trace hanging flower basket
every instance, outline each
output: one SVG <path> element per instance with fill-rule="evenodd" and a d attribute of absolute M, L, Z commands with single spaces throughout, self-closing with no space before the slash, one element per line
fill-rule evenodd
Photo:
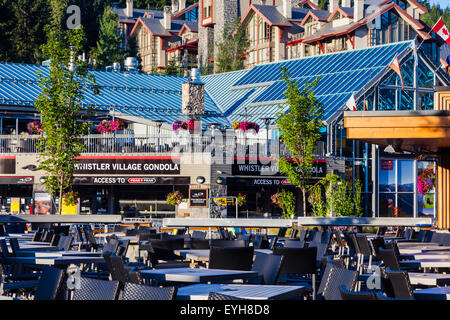
<path fill-rule="evenodd" d="M 281 193 L 276 193 L 271 196 L 271 200 L 273 204 L 274 204 L 280 208 L 281 208 L 281 203 L 282 205 L 281 198 Z"/>
<path fill-rule="evenodd" d="M 417 185 L 418 191 L 421 195 L 425 195 L 427 193 L 432 191 L 435 187 L 436 175 L 433 169 L 429 168 L 431 169 L 426 169 L 417 179 Z"/>
<path fill-rule="evenodd" d="M 42 125 L 40 121 L 32 121 L 27 124 L 27 129 L 30 135 L 35 134 L 40 134 L 42 131 Z"/>
<path fill-rule="evenodd" d="M 259 132 L 259 125 L 253 122 L 249 122 L 245 121 L 243 122 L 234 122 L 232 126 L 232 129 L 239 130 L 243 130 L 241 131 L 245 132 L 251 129 L 255 130 L 255 134 Z"/>
<path fill-rule="evenodd" d="M 168 194 L 166 199 L 167 203 L 167 204 L 175 206 L 180 204 L 182 201 L 182 195 L 179 191 L 175 191 Z"/>
<path fill-rule="evenodd" d="M 236 200 L 239 207 L 243 206 L 246 202 L 246 195 L 240 193 L 239 192 Z"/>
<path fill-rule="evenodd" d="M 172 128 L 174 132 L 178 132 L 180 130 L 187 130 L 188 128 L 188 123 L 184 121 L 176 121 L 172 123 Z"/>
<path fill-rule="evenodd" d="M 127 126 L 126 122 L 122 119 L 117 119 L 113 121 L 105 120 L 103 120 L 99 123 L 97 127 L 97 131 L 100 133 L 114 132 L 118 130 L 125 130 Z"/>

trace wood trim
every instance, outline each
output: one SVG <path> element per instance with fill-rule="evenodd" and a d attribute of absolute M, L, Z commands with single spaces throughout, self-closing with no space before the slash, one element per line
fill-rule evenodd
<path fill-rule="evenodd" d="M 422 128 L 450 128 L 450 116 L 418 116 L 396 117 L 373 117 L 368 116 L 364 117 L 344 117 L 344 128 L 358 128 L 373 129 L 378 128 L 382 129 L 391 128 L 409 128 L 413 129 Z"/>
<path fill-rule="evenodd" d="M 437 169 L 437 227 L 440 229 L 450 229 L 450 203 L 449 205 L 450 197 L 450 149 L 444 149 L 440 151 Z"/>

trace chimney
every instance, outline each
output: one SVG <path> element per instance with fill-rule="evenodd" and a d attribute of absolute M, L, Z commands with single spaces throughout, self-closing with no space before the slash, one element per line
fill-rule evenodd
<path fill-rule="evenodd" d="M 345 7 L 350 8 L 351 6 L 351 0 L 342 0 L 342 7 Z"/>
<path fill-rule="evenodd" d="M 282 4 L 281 6 L 277 6 L 277 9 L 285 18 L 290 19 L 292 18 L 292 4 L 291 0 L 282 0 Z"/>
<path fill-rule="evenodd" d="M 317 6 L 319 5 L 318 2 L 320 0 L 311 0 L 311 2 Z"/>
<path fill-rule="evenodd" d="M 172 13 L 173 13 L 177 12 L 179 9 L 179 0 L 173 0 L 171 1 Z"/>
<path fill-rule="evenodd" d="M 330 13 L 331 13 L 335 10 L 338 5 L 338 0 L 330 0 L 329 2 L 329 6 L 328 8 Z"/>
<path fill-rule="evenodd" d="M 178 11 L 182 11 L 183 10 L 186 8 L 186 0 L 178 0 L 179 4 Z"/>
<path fill-rule="evenodd" d="M 355 22 L 360 20 L 364 18 L 364 0 L 354 0 L 354 20 Z"/>
<path fill-rule="evenodd" d="M 162 23 L 163 21 L 163 26 L 166 30 L 170 30 L 171 28 L 171 18 L 172 10 L 170 6 L 165 6 L 164 9 L 164 15 Z"/>
<path fill-rule="evenodd" d="M 125 13 L 127 17 L 133 17 L 133 0 L 127 0 L 126 3 L 126 8 Z"/>
<path fill-rule="evenodd" d="M 200 70 L 194 67 L 191 71 L 191 75 L 188 82 L 182 84 L 182 113 L 189 115 L 200 115 L 204 114 L 204 83 L 200 79 Z"/>

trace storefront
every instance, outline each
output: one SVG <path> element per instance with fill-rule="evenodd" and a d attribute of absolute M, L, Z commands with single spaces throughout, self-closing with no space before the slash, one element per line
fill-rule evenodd
<path fill-rule="evenodd" d="M 259 158 L 255 159 L 249 158 L 235 158 L 235 162 L 231 167 L 233 176 L 227 179 L 228 196 L 236 196 L 240 193 L 246 195 L 246 204 L 239 209 L 239 216 L 244 217 L 273 217 L 282 216 L 282 210 L 271 202 L 271 195 L 279 192 L 284 189 L 292 192 L 297 200 L 296 203 L 296 214 L 301 216 L 303 208 L 301 190 L 291 184 L 286 176 L 281 175 L 275 162 L 271 159 Z M 314 163 L 312 174 L 315 181 L 326 176 L 327 170 L 327 163 L 325 159 L 317 159 Z M 234 212 L 232 207 L 228 211 Z"/>

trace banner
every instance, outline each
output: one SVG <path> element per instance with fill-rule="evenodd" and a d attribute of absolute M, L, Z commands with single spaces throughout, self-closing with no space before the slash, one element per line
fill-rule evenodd
<path fill-rule="evenodd" d="M 180 174 L 180 167 L 179 158 L 173 158 L 169 156 L 165 157 L 140 156 L 106 157 L 101 156 L 97 157 L 79 157 L 75 167 L 74 174 L 154 174 Z"/>

